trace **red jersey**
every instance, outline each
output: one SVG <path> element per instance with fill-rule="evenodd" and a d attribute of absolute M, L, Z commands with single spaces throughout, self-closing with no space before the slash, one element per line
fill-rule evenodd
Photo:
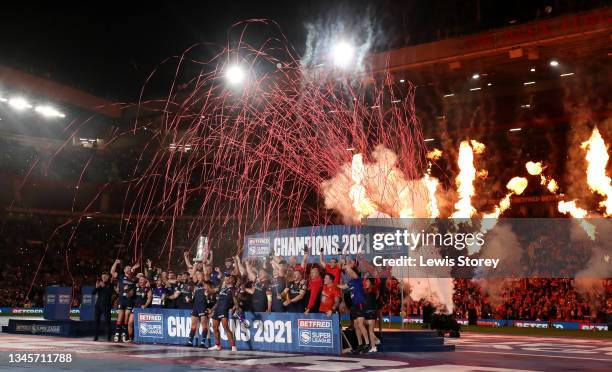
<path fill-rule="evenodd" d="M 321 289 L 323 286 L 323 282 L 321 278 L 319 277 L 314 278 L 316 279 L 310 279 L 308 283 L 308 289 L 310 293 L 310 295 L 308 303 L 306 307 L 306 308 L 311 310 L 312 311 L 316 311 L 314 307 L 319 296 Z"/>
<path fill-rule="evenodd" d="M 320 307 L 319 308 L 319 312 L 323 312 L 332 311 L 334 307 L 336 299 L 341 297 L 341 290 L 334 284 L 330 285 L 325 285 L 322 290 Z"/>
<path fill-rule="evenodd" d="M 334 277 L 334 284 L 338 285 L 340 283 L 341 275 L 341 270 L 340 266 L 336 263 L 336 267 L 332 268 L 330 264 L 326 264 L 325 267 L 325 272 L 333 275 Z"/>

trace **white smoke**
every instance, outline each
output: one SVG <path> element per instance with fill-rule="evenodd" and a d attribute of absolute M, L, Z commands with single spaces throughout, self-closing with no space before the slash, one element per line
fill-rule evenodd
<path fill-rule="evenodd" d="M 394 217 L 407 216 L 401 212 L 410 211 L 410 217 L 429 217 L 428 204 L 429 192 L 423 179 L 409 180 L 397 166 L 397 155 L 391 150 L 379 144 L 371 154 L 373 162 L 365 164 L 365 173 L 362 183 L 365 188 L 367 198 L 375 204 L 379 213 Z M 345 163 L 332 179 L 324 181 L 321 185 L 321 192 L 324 198 L 325 207 L 336 211 L 342 216 L 344 223 L 351 224 L 359 223 L 362 216 L 353 207 L 353 202 L 350 198 L 350 192 L 353 181 L 351 174 L 351 163 Z"/>
<path fill-rule="evenodd" d="M 430 198 L 429 191 L 424 178 L 415 180 L 408 179 L 397 165 L 397 155 L 391 150 L 379 144 L 374 150 L 371 155 L 373 162 L 364 162 L 364 176 L 360 178 L 362 184 L 365 188 L 367 198 L 376 205 L 377 211 L 366 217 L 374 218 L 393 217 L 406 217 L 425 218 L 429 217 L 431 212 L 428 205 Z M 429 277 L 432 273 L 411 271 L 403 272 L 396 267 L 394 271 L 394 277 L 405 278 L 402 282 L 410 288 L 410 297 L 416 301 L 424 299 L 433 304 L 442 312 L 453 312 L 453 283 L 448 271 L 445 276 L 436 271 L 436 277 Z M 354 209 L 353 202 L 350 197 L 353 181 L 351 163 L 346 163 L 332 179 L 324 181 L 321 186 L 321 192 L 324 198 L 325 208 L 336 210 L 342 217 L 345 224 L 357 224 L 361 222 L 361 213 Z M 441 258 L 437 248 L 420 251 L 427 258 Z M 449 204 L 440 199 L 438 204 Z"/>

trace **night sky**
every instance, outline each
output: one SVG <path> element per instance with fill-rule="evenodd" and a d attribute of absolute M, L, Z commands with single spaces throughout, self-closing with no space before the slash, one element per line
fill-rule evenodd
<path fill-rule="evenodd" d="M 502 2 L 485 0 L 371 1 L 364 0 L 336 1 L 309 0 L 299 1 L 240 1 L 227 0 L 188 2 L 114 1 L 73 3 L 69 5 L 53 2 L 3 4 L 3 19 L 0 25 L 0 63 L 55 80 L 109 99 L 124 101 L 135 101 L 147 76 L 165 58 L 179 54 L 193 44 L 202 42 L 227 43 L 227 31 L 235 22 L 255 18 L 275 19 L 298 52 L 302 51 L 306 35 L 305 26 L 307 22 L 336 22 L 346 20 L 353 22 L 369 17 L 380 29 L 385 37 L 379 39 L 374 47 L 380 49 L 428 41 L 505 25 L 512 20 L 524 21 L 543 16 L 544 6 L 553 4 L 557 13 L 600 5 L 606 1 L 543 0 Z M 163 80 L 158 87 L 152 87 L 154 93 L 163 94 Z"/>

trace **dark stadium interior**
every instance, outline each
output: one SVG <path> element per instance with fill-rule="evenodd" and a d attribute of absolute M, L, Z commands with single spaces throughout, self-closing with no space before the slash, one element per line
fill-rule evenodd
<path fill-rule="evenodd" d="M 22 25 L 23 20 L 10 19 L 0 27 L 0 97 L 24 94 L 33 102 L 55 104 L 66 116 L 48 119 L 34 112 L 17 112 L 2 101 L 0 106 L 0 307 L 42 307 L 45 286 L 62 285 L 74 287 L 74 307 L 82 284 L 94 284 L 101 271 L 108 271 L 116 259 L 143 264 L 148 257 L 163 270 L 185 271 L 182 253 L 195 248 L 195 225 L 211 217 L 201 206 L 208 190 L 204 189 L 187 201 L 178 217 L 170 210 L 156 210 L 156 215 L 134 216 L 127 200 L 133 196 L 132 182 L 146 175 L 145 167 L 158 153 L 190 151 L 156 139 L 166 115 L 164 103 L 175 70 L 165 65 L 141 98 L 140 91 L 152 70 L 167 57 L 177 55 L 193 44 L 207 39 L 222 44 L 227 36 L 223 31 L 239 20 L 262 17 L 283 19 L 279 23 L 290 42 L 300 46 L 304 42 L 303 21 L 305 14 L 321 14 L 328 1 L 306 1 L 297 6 L 290 1 L 278 7 L 261 7 L 253 2 L 231 4 L 203 2 L 187 12 L 177 2 L 154 9 L 147 1 L 118 12 L 119 4 L 96 5 L 96 20 L 82 14 L 94 11 L 87 2 L 69 12 L 53 11 L 54 4 L 45 4 Z M 488 176 L 476 185 L 475 208 L 491 210 L 506 193 L 505 183 L 515 176 L 525 176 L 525 162 L 531 160 L 549 163 L 548 176 L 558 181 L 561 191 L 595 208 L 599 199 L 578 190 L 587 189 L 585 179 L 572 176 L 575 167 L 585 167 L 584 159 L 575 160 L 574 150 L 596 124 L 608 144 L 612 143 L 610 13 L 607 1 L 537 0 L 526 6 L 517 2 L 435 0 L 406 6 L 387 0 L 375 7 L 362 0 L 363 9 L 381 19 L 389 36 L 374 46 L 378 72 L 388 67 L 380 63 L 387 58 L 398 63 L 392 66 L 391 76 L 398 92 L 405 92 L 405 84 L 416 85 L 415 106 L 428 150 L 443 148 L 446 152 L 430 173 L 452 189 L 458 169 L 455 161 L 461 140 L 476 138 L 487 146 L 487 155 L 476 159 L 477 169 L 488 169 Z M 573 278 L 540 278 L 506 279 L 494 299 L 474 280 L 454 279 L 454 314 L 459 318 L 583 321 L 606 322 L 612 311 L 612 279 L 600 280 L 603 292 L 589 297 L 576 291 Z M 583 11 L 600 18 L 588 27 L 608 27 L 604 33 L 577 31 L 569 37 L 559 37 L 538 47 L 535 58 L 510 58 L 507 51 L 488 49 L 462 57 L 458 67 L 448 67 L 453 61 L 439 53 L 445 43 L 470 44 L 494 31 L 571 16 Z M 503 217 L 564 217 L 555 206 L 563 195 L 552 194 L 535 182 L 515 201 Z M 400 280 L 389 278 L 380 302 L 383 315 L 422 316 L 425 301 L 402 300 Z M 236 254 L 241 241 L 231 217 L 213 221 L 216 254 L 214 266 L 223 266 L 223 260 Z M 589 260 L 580 249 L 572 256 L 549 258 L 537 252 L 555 250 L 545 238 L 530 247 L 523 262 L 545 268 L 553 260 L 569 265 Z M 289 210 L 280 212 L 278 227 L 290 227 L 298 217 L 300 226 L 310 225 L 310 215 L 323 208 L 323 200 L 314 193 L 306 197 L 305 212 L 296 218 Z M 250 222 L 248 233 L 255 233 L 264 223 L 256 218 Z M 416 49 L 431 58 L 408 63 Z M 163 197 L 160 190 L 150 191 L 153 206 Z M 342 223 L 342 217 L 329 211 L 329 223 Z M 74 28 L 54 28 L 53 23 L 75 22 Z M 15 34 L 6 30 L 20 28 L 23 33 L 14 41 Z M 374 71 L 369 78 L 379 83 L 383 78 Z M 147 231 L 141 236 L 133 232 L 146 224 Z M 202 20 L 203 14 L 217 12 L 219 16 Z M 69 37 L 80 26 L 84 35 Z M 143 19 L 133 21 L 144 7 Z M 184 181 L 193 188 L 198 179 Z M 607 175 L 612 174 L 612 162 L 608 162 Z M 353 2 L 344 6 L 360 10 Z M 529 47 L 522 47 L 521 53 L 530 53 Z M 25 12 L 30 6 L 15 5 Z M 61 41 L 46 44 L 46 38 Z M 172 104 L 168 110 L 183 110 Z M 545 7 L 552 3 L 552 15 Z"/>

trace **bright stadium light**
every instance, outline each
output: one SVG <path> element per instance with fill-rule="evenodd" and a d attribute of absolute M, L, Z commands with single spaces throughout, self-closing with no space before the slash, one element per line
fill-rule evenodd
<path fill-rule="evenodd" d="M 27 109 L 32 108 L 32 105 L 27 102 L 24 98 L 20 97 L 13 97 L 8 100 L 9 105 L 10 105 L 15 109 L 20 111 L 23 110 Z"/>
<path fill-rule="evenodd" d="M 558 61 L 553 59 L 553 61 L 552 59 L 549 63 L 551 67 L 555 67 L 559 66 L 559 62 Z"/>
<path fill-rule="evenodd" d="M 64 118 L 66 114 L 64 114 L 53 107 L 49 106 L 36 106 L 35 111 L 42 115 L 43 116 L 48 118 L 59 117 Z"/>
<path fill-rule="evenodd" d="M 337 66 L 343 68 L 348 67 L 354 58 L 355 50 L 354 46 L 346 41 L 338 41 L 333 47 L 331 51 L 332 55 L 333 63 Z"/>
<path fill-rule="evenodd" d="M 233 85 L 237 85 L 241 83 L 244 79 L 246 75 L 245 72 L 240 66 L 236 65 L 233 65 L 228 67 L 226 71 L 225 76 L 229 83 Z"/>

